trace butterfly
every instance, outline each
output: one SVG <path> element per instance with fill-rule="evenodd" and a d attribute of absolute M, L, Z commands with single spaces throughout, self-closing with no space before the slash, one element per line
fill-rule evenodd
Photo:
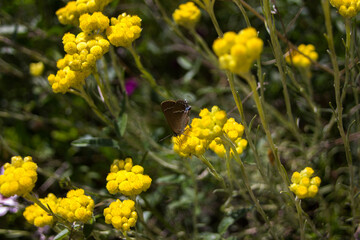
<path fill-rule="evenodd" d="M 178 136 L 182 134 L 184 131 L 190 120 L 189 114 L 190 114 L 191 107 L 187 102 L 186 100 L 179 100 L 175 101 L 171 100 L 166 100 L 161 103 L 161 108 L 163 112 L 168 124 L 173 132 L 174 136 Z"/>

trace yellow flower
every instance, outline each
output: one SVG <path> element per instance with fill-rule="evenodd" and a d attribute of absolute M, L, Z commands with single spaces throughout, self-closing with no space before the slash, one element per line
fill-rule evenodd
<path fill-rule="evenodd" d="M 311 44 L 306 45 L 302 44 L 298 46 L 298 49 L 301 53 L 295 50 L 290 52 L 285 58 L 287 63 L 291 64 L 296 67 L 301 68 L 306 68 L 310 67 L 311 63 L 310 59 L 314 61 L 318 60 L 318 55 L 316 51 L 315 52 L 315 47 Z M 303 53 L 304 55 L 300 54 Z"/>
<path fill-rule="evenodd" d="M 112 202 L 108 208 L 105 208 L 103 213 L 105 217 L 105 223 L 110 224 L 112 224 L 114 228 L 121 230 L 124 232 L 128 231 L 130 228 L 135 226 L 138 216 L 136 211 L 135 210 L 135 202 L 132 200 L 126 200 L 122 201 L 118 199 L 114 202 Z"/>
<path fill-rule="evenodd" d="M 237 123 L 233 118 L 227 119 L 226 112 L 222 110 L 217 106 L 212 106 L 211 112 L 206 108 L 202 109 L 199 114 L 200 118 L 194 118 L 191 123 L 191 127 L 187 126 L 185 129 L 183 134 L 172 138 L 173 146 L 174 151 L 182 157 L 190 157 L 193 155 L 198 156 L 204 154 L 204 153 L 208 147 L 215 152 L 220 157 L 224 157 L 226 153 L 226 150 L 220 137 L 222 134 L 226 134 L 233 142 L 235 144 L 237 153 L 241 154 L 247 145 L 247 141 L 241 138 L 243 134 L 244 128 L 241 124 Z M 231 149 L 230 153 L 233 154 Z"/>
<path fill-rule="evenodd" d="M 28 222 L 38 227 L 43 227 L 46 225 L 52 225 L 54 221 L 54 219 L 52 215 L 51 215 L 36 204 L 34 204 L 25 208 L 23 215 Z M 39 199 L 43 205 L 49 208 L 52 212 L 56 214 L 57 206 L 59 200 L 54 194 L 50 193 L 49 193 L 47 197 L 42 199 L 43 198 Z"/>
<path fill-rule="evenodd" d="M 57 10 L 56 13 L 57 16 L 60 23 L 65 25 L 68 24 L 76 25 L 78 24 L 78 20 L 79 14 L 77 11 L 76 5 L 76 1 L 69 1 L 66 6 Z"/>
<path fill-rule="evenodd" d="M 296 196 L 301 199 L 304 198 L 310 198 L 315 197 L 318 191 L 318 187 L 320 186 L 321 180 L 319 177 L 315 177 L 311 178 L 314 172 L 313 168 L 307 167 L 300 172 L 294 172 L 291 179 L 292 184 L 289 187 L 290 190 L 295 193 Z"/>
<path fill-rule="evenodd" d="M 31 75 L 34 76 L 39 76 L 43 73 L 44 69 L 44 65 L 43 62 L 39 62 L 35 63 L 30 63 L 29 70 Z"/>
<path fill-rule="evenodd" d="M 120 193 L 127 196 L 132 196 L 139 195 L 141 192 L 146 191 L 150 187 L 152 179 L 147 175 L 143 174 L 144 170 L 142 166 L 137 165 L 133 166 L 132 159 L 127 157 L 125 160 L 121 160 L 115 159 L 112 164 L 110 168 L 110 172 L 107 177 L 107 183 L 106 187 L 111 194 Z"/>
<path fill-rule="evenodd" d="M 330 0 L 330 4 L 338 9 L 341 16 L 349 18 L 356 16 L 357 14 L 360 10 L 360 0 Z"/>
<path fill-rule="evenodd" d="M 180 4 L 178 9 L 175 10 L 172 16 L 174 20 L 177 24 L 186 28 L 194 28 L 200 19 L 201 15 L 200 9 L 192 2 L 188 2 L 184 4 Z"/>
<path fill-rule="evenodd" d="M 79 17 L 84 14 L 87 13 L 101 12 L 104 8 L 105 6 L 109 4 L 112 0 L 75 0 L 77 1 L 72 1 L 68 2 L 66 6 L 57 10 L 56 14 L 60 23 L 65 25 L 67 24 L 76 25 L 76 27 L 79 23 Z"/>
<path fill-rule="evenodd" d="M 93 199 L 89 196 L 85 195 L 83 189 L 78 189 L 76 190 L 71 190 L 67 193 L 67 197 L 60 199 L 57 206 L 56 213 L 58 214 L 71 223 L 75 221 L 79 221 L 84 223 L 88 222 L 91 218 L 93 213 L 94 207 L 94 203 Z"/>
<path fill-rule="evenodd" d="M 57 63 L 58 70 L 55 76 L 53 73 L 48 76 L 48 80 L 52 88 L 55 93 L 67 93 L 71 88 L 78 89 L 84 85 L 86 77 L 88 77 L 94 68 L 97 60 L 101 58 L 104 54 L 108 52 L 110 44 L 101 34 L 87 34 L 81 31 L 76 37 L 74 34 L 68 33 L 64 34 L 63 39 L 64 49 L 67 54 L 61 59 Z"/>
<path fill-rule="evenodd" d="M 37 174 L 36 172 L 37 168 L 37 164 L 33 162 L 31 157 L 29 155 L 23 159 L 19 156 L 15 156 L 11 158 L 11 164 L 7 162 L 4 166 L 4 174 L 0 176 L 0 193 L 6 197 L 9 197 L 15 195 L 24 196 L 30 192 L 31 192 L 34 187 L 37 180 Z"/>
<path fill-rule="evenodd" d="M 122 14 L 117 17 L 119 18 L 111 18 L 111 26 L 108 27 L 106 31 L 107 37 L 112 45 L 116 46 L 117 47 L 121 46 L 124 47 L 129 47 L 132 43 L 135 40 L 140 37 L 140 34 L 142 30 L 141 27 L 141 18 L 135 15 L 134 16 L 128 15 L 125 13 Z"/>
<path fill-rule="evenodd" d="M 80 21 L 80 25 L 79 26 L 83 32 L 88 33 L 95 31 L 103 32 L 109 25 L 109 18 L 101 13 L 102 12 L 95 12 L 91 15 L 87 14 L 87 13 L 80 16 L 79 21 Z"/>
<path fill-rule="evenodd" d="M 223 37 L 215 40 L 213 44 L 213 49 L 215 53 L 219 59 L 219 63 L 221 68 L 240 75 L 249 71 L 253 62 L 258 58 L 259 58 L 263 48 L 263 41 L 257 37 L 257 31 L 253 28 L 247 28 L 242 30 L 237 34 L 233 32 L 229 32 L 225 33 Z"/>

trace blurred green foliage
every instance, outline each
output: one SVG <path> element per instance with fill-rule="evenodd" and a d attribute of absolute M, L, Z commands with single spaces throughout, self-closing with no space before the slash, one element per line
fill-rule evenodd
<path fill-rule="evenodd" d="M 130 53 L 121 48 L 116 49 L 122 66 L 125 70 L 125 79 L 135 77 L 140 85 L 129 98 L 128 121 L 124 135 L 119 142 L 120 150 L 107 147 L 85 148 L 71 146 L 74 140 L 85 137 L 116 138 L 116 134 L 96 117 L 83 99 L 71 94 L 54 94 L 47 81 L 47 75 L 56 72 L 56 61 L 64 55 L 61 39 L 65 32 L 78 33 L 78 28 L 60 25 L 55 14 L 56 10 L 65 5 L 66 1 L 40 0 L 0 1 L 0 165 L 8 162 L 13 155 L 32 156 L 40 167 L 39 179 L 35 188 L 41 198 L 51 191 L 62 197 L 71 185 L 102 194 L 106 194 L 106 176 L 113 159 L 131 156 L 136 164 L 144 165 L 145 171 L 154 181 L 142 200 L 145 218 L 153 230 L 163 239 L 190 239 L 194 227 L 192 218 L 194 198 L 200 203 L 197 208 L 199 239 L 268 239 L 267 227 L 249 199 L 238 193 L 244 191 L 243 183 L 239 180 L 239 191 L 235 191 L 231 202 L 224 203 L 227 199 L 219 184 L 206 172 L 198 159 L 182 159 L 172 151 L 169 139 L 158 141 L 170 133 L 159 106 L 162 100 L 140 76 Z M 192 106 L 192 117 L 196 117 L 201 108 L 217 105 L 228 112 L 230 117 L 239 118 L 225 75 L 205 60 L 194 50 L 179 39 L 163 19 L 154 1 L 115 0 L 103 11 L 108 17 L 115 16 L 125 11 L 130 14 L 138 14 L 142 19 L 142 37 L 136 41 L 136 48 L 144 65 L 153 75 L 159 84 L 170 91 L 174 99 L 187 99 Z M 336 239 L 349 238 L 352 233 L 349 222 L 348 193 L 343 185 L 348 185 L 347 164 L 336 126 L 332 127 L 329 135 L 315 146 L 309 146 L 311 159 L 308 163 L 301 160 L 303 153 L 299 152 L 293 137 L 271 113 L 267 111 L 273 134 L 280 151 L 283 163 L 289 173 L 310 163 L 323 180 L 320 191 L 321 199 L 310 199 L 303 202 L 303 209 L 315 223 L 324 238 Z M 276 6 L 273 10 L 277 28 L 292 44 L 312 43 L 319 54 L 319 63 L 330 67 L 324 35 L 325 29 L 321 4 L 308 0 L 276 1 Z M 278 197 L 264 188 L 255 167 L 252 153 L 249 148 L 242 157 L 250 172 L 254 190 L 269 216 L 277 223 L 276 227 L 285 239 L 298 239 L 297 220 L 281 213 L 294 206 L 276 206 Z M 266 84 L 265 100 L 282 114 L 286 114 L 279 75 L 273 63 L 274 58 L 269 37 L 263 22 L 248 12 L 251 23 L 258 31 L 265 44 L 262 61 Z M 335 103 L 332 75 L 315 66 L 312 80 L 316 102 L 322 110 L 323 127 L 327 124 L 332 113 L 329 103 Z M 5 238 L 38 239 L 39 230 L 25 222 L 21 209 L 16 213 L 0 217 L 0 232 Z M 216 1 L 215 8 L 216 16 L 223 31 L 239 31 L 247 26 L 236 5 L 229 1 Z M 297 91 L 290 91 L 295 116 L 304 135 L 311 134 L 313 121 Z M 268 147 L 257 117 L 253 123 L 254 138 L 260 155 L 270 174 L 277 178 L 275 171 L 268 162 Z M 344 55 L 343 40 L 345 31 L 342 18 L 332 9 L 335 44 L 340 62 L 343 67 Z M 210 47 L 217 36 L 210 18 L 203 12 L 197 31 Z M 29 63 L 39 61 L 45 62 L 45 71 L 39 78 L 29 75 Z M 254 103 L 249 99 L 243 102 L 248 123 L 257 114 Z M 180 2 L 161 0 L 161 4 L 169 16 Z M 245 98 L 249 92 L 243 80 L 237 79 L 240 97 Z M 350 93 L 344 103 L 344 111 L 349 112 L 354 106 L 354 98 Z M 115 93 L 120 91 L 113 69 L 108 69 Z M 224 170 L 224 164 L 215 156 L 210 154 L 209 158 L 218 169 Z M 194 196 L 194 180 L 185 172 L 190 168 L 196 176 L 198 193 Z M 96 90 L 94 78 L 87 79 L 87 85 L 95 96 Z M 103 221 L 102 210 L 107 204 L 99 205 L 97 221 Z M 260 13 L 259 1 L 246 1 Z M 319 235 L 309 232 L 308 239 L 319 239 Z M 104 200 L 102 196 L 93 196 L 95 202 Z M 351 115 L 345 119 L 347 125 L 354 119 Z M 29 204 L 20 200 L 20 209 Z M 138 224 L 137 230 L 144 231 L 144 225 Z M 282 41 L 283 52 L 289 47 Z M 107 111 L 97 98 L 101 110 Z M 352 145 L 358 145 L 358 134 Z M 117 237 L 112 232 L 108 239 Z M 3 232 L 5 228 L 14 232 Z M 359 160 L 355 164 L 359 168 Z"/>

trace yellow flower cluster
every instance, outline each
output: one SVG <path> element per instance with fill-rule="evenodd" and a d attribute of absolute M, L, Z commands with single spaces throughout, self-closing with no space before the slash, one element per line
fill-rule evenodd
<path fill-rule="evenodd" d="M 98 11 L 102 11 L 105 6 L 109 4 L 112 0 L 78 0 L 76 1 L 72 1 L 68 2 L 66 6 L 56 11 L 56 14 L 58 18 L 59 22 L 65 25 L 66 24 L 78 25 L 79 23 L 79 18 L 82 14 L 87 13 L 92 13 Z"/>
<path fill-rule="evenodd" d="M 124 232 L 128 231 L 130 228 L 135 226 L 138 216 L 136 211 L 135 210 L 135 202 L 131 200 L 126 200 L 122 201 L 118 199 L 116 201 L 111 203 L 109 207 L 104 209 L 105 222 L 108 224 L 112 224 L 114 228 L 121 230 Z"/>
<path fill-rule="evenodd" d="M 306 44 L 302 44 L 298 46 L 298 50 L 302 53 L 300 53 L 297 51 L 292 51 L 285 58 L 287 63 L 291 64 L 296 67 L 303 68 L 305 68 L 310 67 L 311 63 L 310 59 L 314 61 L 318 60 L 318 55 L 316 51 L 315 52 L 315 48 L 312 44 L 304 45 Z"/>
<path fill-rule="evenodd" d="M 188 2 L 184 4 L 180 4 L 178 9 L 175 10 L 172 16 L 174 20 L 177 24 L 186 28 L 194 28 L 200 19 L 201 15 L 200 9 L 192 2 Z"/>
<path fill-rule="evenodd" d="M 241 138 L 243 134 L 244 128 L 241 124 L 237 123 L 233 118 L 228 119 L 226 116 L 226 112 L 216 106 L 212 106 L 211 112 L 206 108 L 202 109 L 199 114 L 200 118 L 195 118 L 192 120 L 191 127 L 186 127 L 183 134 L 172 138 L 174 151 L 182 157 L 188 157 L 192 155 L 202 155 L 208 147 L 221 157 L 225 156 L 225 148 L 220 137 L 221 135 L 226 134 L 234 143 L 237 147 L 237 151 L 240 155 L 247 144 L 246 140 Z"/>
<path fill-rule="evenodd" d="M 237 34 L 234 32 L 226 32 L 223 37 L 215 40 L 213 44 L 213 49 L 215 53 L 219 58 L 219 63 L 221 68 L 228 70 L 233 73 L 240 75 L 249 71 L 252 65 L 253 61 L 260 57 L 260 55 L 263 49 L 263 41 L 257 37 L 257 33 L 255 29 L 250 27 L 242 30 Z"/>
<path fill-rule="evenodd" d="M 344 17 L 350 18 L 355 16 L 360 10 L 360 0 L 330 0 L 330 3 L 332 6 L 337 8 L 341 16 L 342 15 Z"/>
<path fill-rule="evenodd" d="M 29 67 L 29 71 L 32 76 L 39 76 L 43 73 L 44 69 L 44 63 L 42 62 L 39 62 L 35 63 L 30 63 Z"/>
<path fill-rule="evenodd" d="M 152 179 L 147 175 L 143 175 L 144 169 L 141 165 L 133 165 L 132 158 L 126 158 L 125 160 L 121 160 L 115 159 L 112 164 L 110 168 L 110 172 L 107 177 L 107 183 L 106 187 L 111 194 L 120 193 L 127 196 L 131 196 L 138 195 L 142 192 L 147 190 L 150 187 Z"/>
<path fill-rule="evenodd" d="M 140 18 L 136 15 L 132 16 L 125 13 L 122 14 L 117 17 L 119 18 L 111 18 L 111 26 L 108 27 L 106 31 L 107 37 L 112 45 L 116 46 L 117 47 L 121 46 L 124 47 L 129 47 L 132 43 L 135 40 L 140 37 L 140 34 L 142 30 L 141 27 L 141 18 Z"/>
<path fill-rule="evenodd" d="M 32 157 L 28 156 L 23 159 L 19 156 L 15 156 L 11 158 L 11 163 L 6 163 L 4 166 L 4 174 L 0 176 L 0 193 L 6 197 L 9 197 L 15 195 L 24 196 L 30 192 L 31 192 L 34 187 L 37 180 L 37 164 L 32 161 Z"/>
<path fill-rule="evenodd" d="M 28 222 L 38 227 L 44 227 L 45 225 L 49 225 L 53 224 L 54 220 L 53 216 L 52 216 L 36 204 L 34 204 L 27 207 L 26 208 L 23 214 L 23 215 Z M 41 198 L 39 199 L 43 205 L 50 208 L 52 212 L 56 214 L 56 212 L 58 201 L 57 197 L 53 194 L 51 193 L 45 198 Z"/>
<path fill-rule="evenodd" d="M 207 148 L 209 143 L 215 138 L 222 134 L 222 128 L 226 121 L 227 120 L 225 111 L 221 110 L 217 106 L 213 106 L 211 112 L 206 108 L 202 109 L 199 114 L 200 118 L 194 118 L 191 124 L 191 128 L 187 127 L 182 135 L 174 137 L 172 139 L 174 145 L 173 150 L 183 157 L 188 157 L 192 155 L 200 155 L 204 153 Z"/>
<path fill-rule="evenodd" d="M 71 223 L 75 221 L 79 221 L 85 223 L 91 219 L 94 207 L 94 203 L 93 199 L 89 196 L 85 195 L 83 189 L 79 189 L 75 190 L 71 190 L 67 193 L 67 197 L 59 199 L 57 206 L 56 213 L 61 216 L 69 222 Z"/>
<path fill-rule="evenodd" d="M 88 33 L 95 31 L 104 32 L 109 25 L 109 18 L 101 13 L 102 12 L 96 12 L 91 15 L 86 13 L 86 14 L 81 15 L 79 19 L 80 23 L 79 26 L 83 32 Z"/>
<path fill-rule="evenodd" d="M 71 88 L 79 89 L 85 82 L 85 78 L 90 74 L 94 67 L 97 60 L 101 58 L 109 49 L 109 43 L 101 34 L 93 34 L 89 35 L 83 32 L 81 32 L 76 36 L 70 33 L 66 33 L 63 37 L 63 41 L 64 49 L 67 53 L 64 58 L 60 59 L 57 63 L 58 71 L 56 75 L 52 74 L 48 75 L 48 80 L 51 85 L 54 92 L 57 93 L 66 93 Z"/>
<path fill-rule="evenodd" d="M 231 118 L 227 120 L 227 121 L 224 125 L 222 130 L 227 136 L 234 144 L 235 145 L 237 154 L 241 154 L 246 147 L 248 142 L 247 141 L 247 140 L 242 138 L 242 137 L 244 130 L 244 126 L 236 122 L 234 118 Z M 219 157 L 225 157 L 226 151 L 224 144 L 221 138 L 217 137 L 209 144 L 209 148 L 215 152 Z M 230 154 L 234 154 L 231 148 L 230 150 Z"/>
<path fill-rule="evenodd" d="M 319 185 L 320 187 L 321 179 L 318 177 L 310 177 L 313 175 L 314 171 L 311 167 L 307 167 L 300 172 L 294 172 L 291 179 L 292 184 L 289 187 L 292 192 L 294 192 L 297 197 L 301 199 L 304 198 L 311 198 L 313 197 L 317 194 L 318 190 Z"/>

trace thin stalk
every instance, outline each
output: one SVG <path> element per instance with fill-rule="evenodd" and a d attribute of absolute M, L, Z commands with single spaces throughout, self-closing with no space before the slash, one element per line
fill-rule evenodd
<path fill-rule="evenodd" d="M 217 64 L 218 66 L 218 62 L 216 57 L 212 51 L 209 48 L 207 44 L 201 36 L 197 33 L 195 29 L 192 28 L 188 30 L 190 31 L 190 32 L 205 52 L 205 53 L 202 54 L 208 57 L 207 58 L 216 66 Z"/>
<path fill-rule="evenodd" d="M 237 153 L 235 145 L 232 142 L 229 138 L 224 135 L 222 138 L 224 140 L 225 144 L 229 146 L 232 150 L 234 154 L 233 155 L 235 158 L 240 167 L 241 175 L 242 177 L 247 190 L 251 198 L 254 203 L 256 208 L 259 213 L 263 218 L 268 225 L 270 229 L 270 233 L 274 239 L 279 239 L 268 217 L 261 206 L 258 199 L 255 196 L 250 186 L 250 183 L 244 166 L 239 155 L 235 153 Z"/>
<path fill-rule="evenodd" d="M 243 107 L 242 102 L 235 88 L 234 77 L 234 75 L 228 71 L 226 71 L 226 73 L 229 83 L 232 94 L 238 110 L 241 118 L 241 122 L 244 127 L 245 134 L 247 137 L 248 142 L 250 147 L 253 152 L 255 158 L 255 162 L 258 169 L 264 181 L 264 182 L 268 182 L 267 179 L 265 172 L 262 165 L 260 161 L 260 158 L 258 154 L 254 143 L 252 139 L 250 134 L 250 130 L 246 122 L 246 120 Z"/>
<path fill-rule="evenodd" d="M 86 92 L 83 87 L 77 90 L 80 90 L 78 91 L 71 89 L 70 92 L 81 97 L 86 101 L 93 111 L 104 123 L 112 128 L 114 128 L 113 123 L 105 116 L 103 114 L 97 107 L 92 99 Z"/>
<path fill-rule="evenodd" d="M 144 226 L 145 231 L 147 236 L 152 240 L 154 240 L 155 239 L 149 228 L 146 223 L 144 219 L 143 212 L 141 206 L 141 204 L 136 200 L 136 196 L 133 196 L 129 198 L 135 202 L 135 208 L 138 215 L 140 221 Z"/>
<path fill-rule="evenodd" d="M 120 109 L 117 98 L 113 93 L 111 89 L 111 85 L 108 72 L 107 62 L 105 58 L 103 56 L 101 59 L 103 64 L 104 78 L 104 82 L 106 91 L 109 96 L 111 106 L 115 109 L 116 116 L 118 116 Z M 116 65 L 115 67 L 117 67 Z"/>
<path fill-rule="evenodd" d="M 308 79 L 304 79 L 304 80 L 305 81 L 308 89 L 307 92 L 302 85 L 301 87 L 301 84 L 297 82 L 292 72 L 288 73 L 290 79 L 295 86 L 299 91 L 301 94 L 305 99 L 314 115 L 315 123 L 315 127 L 313 137 L 314 144 L 317 140 L 320 135 L 321 130 L 322 132 L 321 120 L 321 116 L 319 108 L 314 101 L 313 93 L 312 89 L 310 92 L 309 89 L 311 87 L 310 80 L 306 72 L 304 73 L 302 69 L 300 69 L 301 76 Z M 308 70 L 303 70 L 306 71 Z"/>
<path fill-rule="evenodd" d="M 193 226 L 193 239 L 197 239 L 198 234 L 197 225 L 197 209 L 199 208 L 198 197 L 198 189 L 197 185 L 196 176 L 190 165 L 189 160 L 190 159 L 186 159 L 185 161 L 185 165 L 189 172 L 192 180 L 193 181 L 194 191 L 194 199 L 193 204 L 194 206 L 192 218 Z"/>
<path fill-rule="evenodd" d="M 110 97 L 107 91 L 106 90 L 104 85 L 100 78 L 100 77 L 97 71 L 96 70 L 93 74 L 98 86 L 99 86 L 100 91 L 105 103 L 105 104 L 109 110 L 112 116 L 115 118 L 117 117 L 117 115 L 110 102 L 109 97 Z"/>
<path fill-rule="evenodd" d="M 351 209 L 352 215 L 352 227 L 354 231 L 356 226 L 355 222 L 356 218 L 356 213 L 354 181 L 354 172 L 352 158 L 348 136 L 345 132 L 343 124 L 343 114 L 342 98 L 341 93 L 339 69 L 337 60 L 336 55 L 331 22 L 329 2 L 326 0 L 322 0 L 322 5 L 324 13 L 326 29 L 327 33 L 327 39 L 329 48 L 329 52 L 333 67 L 334 71 L 334 84 L 336 104 L 336 108 L 335 112 L 337 123 L 338 128 L 342 139 L 344 144 L 345 152 L 349 170 L 350 185 L 349 189 Z M 345 84 L 348 80 L 349 76 L 349 69 L 348 65 L 350 60 L 349 53 L 351 41 L 351 23 L 350 19 L 345 19 L 346 38 L 345 47 Z M 347 89 L 343 89 L 344 93 Z"/>
<path fill-rule="evenodd" d="M 125 84 L 124 81 L 124 77 L 120 69 L 121 69 L 118 63 L 116 54 L 113 46 L 110 46 L 110 47 L 109 51 L 112 65 L 115 71 L 115 73 L 118 79 L 120 86 L 122 94 L 123 92 L 126 96 Z"/>
<path fill-rule="evenodd" d="M 146 80 L 147 80 L 151 87 L 160 95 L 165 98 L 168 98 L 169 96 L 165 90 L 164 89 L 160 89 L 156 82 L 156 81 L 152 75 L 146 70 L 141 61 L 139 56 L 133 46 L 132 45 L 127 48 L 130 52 L 134 59 L 137 67 L 140 71 L 142 73 L 142 77 Z"/>
<path fill-rule="evenodd" d="M 246 22 L 247 26 L 247 27 L 251 27 L 251 24 L 249 19 L 243 6 L 239 0 L 233 0 L 233 2 L 237 5 L 243 16 Z"/>
<path fill-rule="evenodd" d="M 283 89 L 283 93 L 288 117 L 290 122 L 294 125 L 294 129 L 298 129 L 297 128 L 292 112 L 290 98 L 289 93 L 287 87 L 286 79 L 286 75 L 284 69 L 285 64 L 283 55 L 282 51 L 276 32 L 272 16 L 270 9 L 270 5 L 269 0 L 263 0 L 263 9 L 265 17 L 265 23 L 270 35 L 271 41 L 273 48 L 273 50 L 281 80 Z"/>
<path fill-rule="evenodd" d="M 218 174 L 216 170 L 210 162 L 210 161 L 206 159 L 204 155 L 201 155 L 197 157 L 208 167 L 208 168 L 211 174 L 219 181 L 223 184 L 224 188 L 226 188 L 226 184 L 225 184 L 224 180 L 220 174 Z"/>
<path fill-rule="evenodd" d="M 205 9 L 209 15 L 212 22 L 218 35 L 219 38 L 223 37 L 223 33 L 216 18 L 214 11 L 214 8 L 215 0 L 205 1 Z"/>
<path fill-rule="evenodd" d="M 295 204 L 296 208 L 299 221 L 300 234 L 300 238 L 301 240 L 305 240 L 304 223 L 303 217 L 302 215 L 301 200 L 297 198 L 295 200 Z"/>
<path fill-rule="evenodd" d="M 287 189 L 290 184 L 290 181 L 287 175 L 286 171 L 283 166 L 278 155 L 278 151 L 273 141 L 269 127 L 265 115 L 263 107 L 261 103 L 261 101 L 257 91 L 256 81 L 254 78 L 254 76 L 249 73 L 247 73 L 242 76 L 248 83 L 250 87 L 253 92 L 252 96 L 255 102 L 259 115 L 260 119 L 266 135 L 267 137 L 268 142 L 273 153 L 274 154 L 276 166 L 282 178 L 283 182 L 287 187 Z"/>

